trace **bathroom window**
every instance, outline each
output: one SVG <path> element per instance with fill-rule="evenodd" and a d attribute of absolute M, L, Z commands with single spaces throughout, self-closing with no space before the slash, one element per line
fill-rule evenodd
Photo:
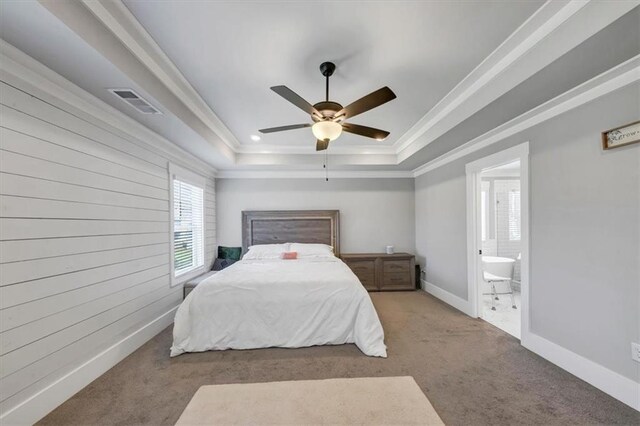
<path fill-rule="evenodd" d="M 481 241 L 485 242 L 494 238 L 494 230 L 495 210 L 492 205 L 493 195 L 492 197 L 493 185 L 492 181 L 486 180 L 481 181 L 480 208 L 480 213 Z"/>
<path fill-rule="evenodd" d="M 481 237 L 482 241 L 487 241 L 487 213 L 488 203 L 487 201 L 488 195 L 487 191 L 482 191 L 481 194 Z"/>
<path fill-rule="evenodd" d="M 519 241 L 521 238 L 521 226 L 520 203 L 520 190 L 510 190 L 508 197 L 508 221 L 509 241 Z"/>

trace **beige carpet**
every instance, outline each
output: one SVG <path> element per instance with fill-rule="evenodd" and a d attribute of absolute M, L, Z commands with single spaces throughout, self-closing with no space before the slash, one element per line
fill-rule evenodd
<path fill-rule="evenodd" d="M 634 410 L 524 348 L 517 339 L 484 321 L 470 318 L 424 292 L 412 292 L 375 292 L 370 294 L 384 328 L 388 358 L 367 357 L 354 345 L 321 346 L 295 349 L 278 348 L 200 352 L 170 358 L 168 349 L 172 343 L 172 326 L 165 330 L 48 415 L 38 425 L 119 426 L 128 425 L 173 426 L 200 386 L 212 385 L 340 378 L 412 376 L 446 424 L 481 426 L 543 425 L 548 426 L 583 425 L 640 425 L 640 412 Z"/>
<path fill-rule="evenodd" d="M 443 425 L 442 421 L 428 400 L 412 377 L 381 377 L 375 378 L 359 378 L 291 381 L 262 383 L 216 385 L 202 386 L 197 391 L 178 420 L 177 425 L 248 424 L 399 424 Z"/>

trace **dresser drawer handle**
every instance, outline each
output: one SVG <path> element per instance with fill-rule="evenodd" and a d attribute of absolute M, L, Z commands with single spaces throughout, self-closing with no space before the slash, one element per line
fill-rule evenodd
<path fill-rule="evenodd" d="M 398 283 L 406 284 L 410 283 L 410 278 L 408 277 L 400 277 L 394 276 L 396 277 L 391 276 L 393 277 L 385 277 L 384 280 L 385 282 L 397 284 Z"/>

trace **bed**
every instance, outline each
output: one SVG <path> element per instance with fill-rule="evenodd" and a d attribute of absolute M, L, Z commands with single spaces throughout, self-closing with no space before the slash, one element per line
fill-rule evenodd
<path fill-rule="evenodd" d="M 383 329 L 369 295 L 353 273 L 339 258 L 339 212 L 334 210 L 316 211 L 257 211 L 243 212 L 243 253 L 247 252 L 249 247 L 293 242 L 314 245 L 331 245 L 336 256 L 301 257 L 295 260 L 283 260 L 279 258 L 245 258 L 202 282 L 187 296 L 176 313 L 171 351 L 171 357 L 187 352 L 233 349 L 250 349 L 272 347 L 292 348 L 353 343 L 367 356 L 387 357 Z"/>

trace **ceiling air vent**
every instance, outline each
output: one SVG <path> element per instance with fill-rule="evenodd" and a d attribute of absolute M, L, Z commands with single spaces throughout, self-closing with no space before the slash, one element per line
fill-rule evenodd
<path fill-rule="evenodd" d="M 146 114 L 163 114 L 159 110 L 154 107 L 147 101 L 131 89 L 107 89 L 112 93 L 133 107 L 140 112 Z"/>

